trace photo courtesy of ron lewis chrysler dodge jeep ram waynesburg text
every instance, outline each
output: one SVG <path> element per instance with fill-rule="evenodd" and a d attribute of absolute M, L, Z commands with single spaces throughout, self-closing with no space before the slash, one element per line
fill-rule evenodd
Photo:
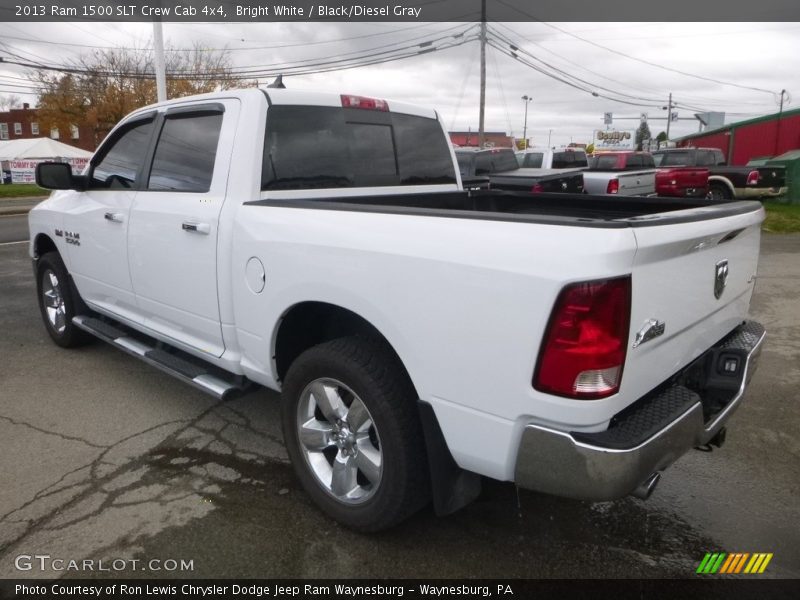
<path fill-rule="evenodd" d="M 649 198 L 463 190 L 453 150 L 435 110 L 382 99 L 278 89 L 248 89 L 173 100 L 134 111 L 108 135 L 81 176 L 72 176 L 68 165 L 46 163 L 38 166 L 37 183 L 56 192 L 30 212 L 30 246 L 44 326 L 56 343 L 67 348 L 96 337 L 219 398 L 256 383 L 281 392 L 284 443 L 305 490 L 324 511 L 347 526 L 368 532 L 391 527 L 431 501 L 439 514 L 450 513 L 477 497 L 482 475 L 550 494 L 597 500 L 650 495 L 664 469 L 692 447 L 723 443 L 728 419 L 741 402 L 764 337 L 764 328 L 746 318 L 756 275 L 763 207 L 753 200 L 709 204 L 705 199 Z"/>

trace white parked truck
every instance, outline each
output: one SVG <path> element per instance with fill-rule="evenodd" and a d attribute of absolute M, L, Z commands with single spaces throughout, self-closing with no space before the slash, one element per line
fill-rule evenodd
<path fill-rule="evenodd" d="M 281 392 L 284 440 L 298 477 L 313 500 L 332 517 L 353 528 L 371 532 L 394 525 L 431 501 L 440 515 L 454 511 L 478 495 L 482 475 L 559 496 L 600 500 L 649 495 L 664 468 L 693 447 L 722 443 L 728 419 L 741 401 L 765 331 L 746 317 L 757 271 L 762 206 L 746 201 L 706 207 L 690 199 L 645 199 L 463 190 L 451 145 L 436 111 L 398 102 L 340 94 L 248 89 L 173 100 L 134 111 L 112 130 L 79 177 L 64 164 L 40 164 L 36 181 L 55 192 L 30 212 L 30 244 L 43 323 L 55 343 L 68 348 L 95 336 L 221 399 L 253 383 Z"/>

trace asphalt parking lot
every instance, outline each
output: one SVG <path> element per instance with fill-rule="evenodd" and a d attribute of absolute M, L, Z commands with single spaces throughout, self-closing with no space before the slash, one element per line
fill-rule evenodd
<path fill-rule="evenodd" d="M 579 502 L 519 491 L 511 484 L 487 483 L 480 499 L 455 515 L 438 519 L 427 509 L 398 529 L 375 536 L 362 536 L 341 528 L 317 511 L 295 481 L 282 444 L 276 394 L 261 389 L 229 402 L 218 402 L 100 342 L 77 350 L 61 350 L 50 341 L 39 319 L 26 244 L 0 245 L 0 542 L 0 578 L 72 576 L 295 577 L 688 577 L 707 551 L 775 553 L 765 577 L 800 577 L 800 407 L 797 395 L 800 378 L 800 235 L 765 236 L 752 316 L 766 325 L 769 336 L 747 400 L 732 420 L 726 446 L 712 453 L 690 452 L 667 472 L 651 500 L 626 499 L 612 503 Z M 192 560 L 193 571 L 138 572 L 132 565 L 117 573 L 17 570 L 15 557 L 40 554 L 67 560 Z"/>

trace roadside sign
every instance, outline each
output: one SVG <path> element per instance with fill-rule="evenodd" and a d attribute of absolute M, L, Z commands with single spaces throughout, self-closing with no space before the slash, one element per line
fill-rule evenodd
<path fill-rule="evenodd" d="M 611 112 L 605 112 L 604 115 L 604 124 L 607 125 L 611 125 L 613 121 L 613 113 Z"/>
<path fill-rule="evenodd" d="M 670 116 L 670 120 L 673 122 L 677 121 L 678 119 L 678 112 L 676 111 L 672 111 Z"/>
<path fill-rule="evenodd" d="M 595 150 L 610 150 L 633 149 L 635 135 L 635 131 L 615 131 L 597 131 L 595 137 Z"/>

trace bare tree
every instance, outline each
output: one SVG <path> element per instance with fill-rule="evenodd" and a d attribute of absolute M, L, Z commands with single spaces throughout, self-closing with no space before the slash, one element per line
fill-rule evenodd
<path fill-rule="evenodd" d="M 0 110 L 4 111 L 19 107 L 21 103 L 20 97 L 14 94 L 7 95 L 0 95 Z"/>
<path fill-rule="evenodd" d="M 93 132 L 95 144 L 99 143 L 109 130 L 124 116 L 137 108 L 156 102 L 157 96 L 153 53 L 151 49 L 142 48 L 131 50 L 113 49 L 93 51 L 70 63 L 64 72 L 41 70 L 33 71 L 30 76 L 42 90 L 39 95 L 39 118 L 45 128 L 56 128 L 67 132 L 72 125 L 87 127 Z M 230 53 L 226 50 L 208 50 L 196 43 L 189 51 L 168 49 L 166 53 L 167 93 L 172 98 L 230 88 L 241 84 L 233 77 Z"/>

